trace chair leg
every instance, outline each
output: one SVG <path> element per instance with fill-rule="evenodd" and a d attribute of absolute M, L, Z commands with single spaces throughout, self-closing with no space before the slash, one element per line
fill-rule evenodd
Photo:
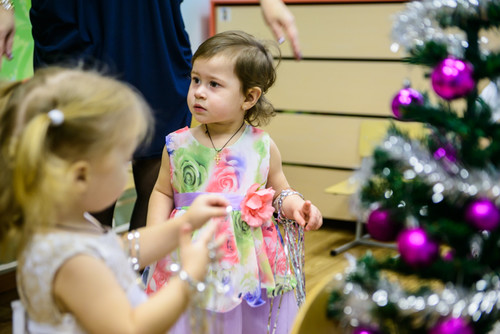
<path fill-rule="evenodd" d="M 359 245 L 363 245 L 381 247 L 391 248 L 396 249 L 396 243 L 388 243 L 380 242 L 369 240 L 370 236 L 369 234 L 362 235 L 363 229 L 363 222 L 357 220 L 355 231 L 355 238 L 351 241 L 344 244 L 330 251 L 330 255 L 333 256 L 337 255 L 349 249 Z"/>

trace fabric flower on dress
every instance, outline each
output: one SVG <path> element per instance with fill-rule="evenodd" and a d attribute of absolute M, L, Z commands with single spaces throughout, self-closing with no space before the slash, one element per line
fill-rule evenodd
<path fill-rule="evenodd" d="M 272 202 L 275 191 L 271 188 L 259 189 L 261 185 L 258 183 L 251 185 L 241 203 L 241 215 L 243 220 L 251 227 L 260 227 L 263 223 L 271 218 L 275 209 L 272 205 Z"/>

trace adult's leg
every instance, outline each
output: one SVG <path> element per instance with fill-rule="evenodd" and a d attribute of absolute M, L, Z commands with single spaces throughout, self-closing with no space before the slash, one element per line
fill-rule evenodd
<path fill-rule="evenodd" d="M 137 196 L 136 200 L 130 221 L 129 230 L 136 229 L 145 226 L 146 222 L 149 200 L 152 191 L 157 179 L 161 164 L 161 158 L 151 158 L 149 159 L 138 159 L 133 161 L 132 166 L 134 180 Z"/>

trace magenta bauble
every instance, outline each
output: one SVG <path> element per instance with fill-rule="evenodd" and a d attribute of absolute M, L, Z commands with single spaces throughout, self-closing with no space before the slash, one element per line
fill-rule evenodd
<path fill-rule="evenodd" d="M 467 322 L 461 318 L 451 318 L 440 321 L 435 327 L 431 328 L 430 334 L 474 334 L 473 330 Z"/>
<path fill-rule="evenodd" d="M 394 97 L 392 101 L 391 107 L 393 113 L 396 118 L 400 118 L 403 112 L 402 107 L 406 107 L 412 104 L 422 105 L 424 101 L 423 96 L 416 90 L 408 87 L 400 90 Z"/>
<path fill-rule="evenodd" d="M 421 228 L 412 228 L 403 230 L 398 236 L 397 243 L 399 252 L 403 261 L 412 267 L 417 268 L 422 268 L 427 267 L 434 262 L 438 255 L 439 249 L 439 244 L 430 239 L 425 231 Z"/>
<path fill-rule="evenodd" d="M 358 327 L 353 329 L 352 334 L 380 334 L 380 331 L 376 329 L 368 327 Z"/>
<path fill-rule="evenodd" d="M 476 228 L 480 230 L 484 230 L 489 231 L 495 230 L 498 226 L 500 222 L 500 211 L 493 202 L 489 199 L 483 198 L 474 201 L 467 206 L 465 210 L 465 217 L 466 221 Z"/>
<path fill-rule="evenodd" d="M 442 259 L 447 262 L 450 262 L 454 260 L 455 256 L 455 252 L 454 250 L 450 250 L 448 251 L 443 255 Z"/>
<path fill-rule="evenodd" d="M 399 230 L 398 226 L 392 217 L 389 210 L 379 209 L 374 209 L 370 214 L 367 220 L 366 227 L 368 232 L 372 238 L 381 241 L 394 241 L 396 237 Z"/>
<path fill-rule="evenodd" d="M 451 162 L 455 162 L 457 159 L 457 152 L 455 148 L 450 144 L 447 144 L 442 147 L 437 148 L 434 152 L 433 155 L 436 160 L 440 160 L 444 158 L 448 161 Z"/>
<path fill-rule="evenodd" d="M 469 63 L 458 59 L 450 58 L 446 58 L 435 67 L 431 75 L 431 80 L 432 86 L 437 95 L 447 100 L 450 100 L 466 96 L 468 94 L 475 88 L 475 83 L 473 75 L 473 66 Z"/>

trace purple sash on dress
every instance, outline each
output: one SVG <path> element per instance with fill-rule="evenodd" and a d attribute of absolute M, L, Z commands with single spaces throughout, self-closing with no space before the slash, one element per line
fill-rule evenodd
<path fill-rule="evenodd" d="M 232 207 L 233 210 L 240 210 L 240 204 L 244 197 L 245 196 L 237 194 L 231 193 L 220 193 L 198 192 L 193 192 L 189 193 L 174 193 L 174 204 L 176 209 L 179 210 L 183 207 L 190 206 L 196 197 L 202 194 L 213 194 L 218 195 L 227 199 Z"/>

